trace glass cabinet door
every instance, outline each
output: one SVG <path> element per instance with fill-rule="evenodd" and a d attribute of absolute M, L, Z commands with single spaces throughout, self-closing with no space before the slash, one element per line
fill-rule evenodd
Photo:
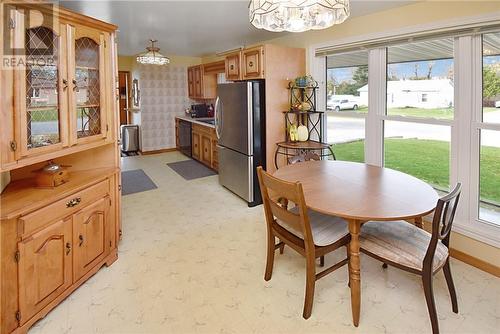
<path fill-rule="evenodd" d="M 19 123 L 19 140 L 21 144 L 20 151 L 22 156 L 27 156 L 36 153 L 40 153 L 60 148 L 66 140 L 64 93 L 67 88 L 67 82 L 62 64 L 63 52 L 62 54 L 63 40 L 59 32 L 43 26 L 25 29 L 24 34 L 25 70 L 17 72 L 17 78 Z"/>
<path fill-rule="evenodd" d="M 88 31 L 82 31 L 76 28 L 73 33 L 74 37 L 73 41 L 74 66 L 72 82 L 73 86 L 72 107 L 70 110 L 73 130 L 72 137 L 73 144 L 96 139 L 101 139 L 105 136 L 106 130 L 105 114 L 103 113 L 105 98 L 104 81 L 105 70 L 104 66 L 105 62 L 104 55 L 104 34 L 98 32 Z"/>

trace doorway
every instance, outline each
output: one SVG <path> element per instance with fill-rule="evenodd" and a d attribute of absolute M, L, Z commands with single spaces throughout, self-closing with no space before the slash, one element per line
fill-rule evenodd
<path fill-rule="evenodd" d="M 129 124 L 129 115 L 128 111 L 129 109 L 131 96 L 130 91 L 131 76 L 129 71 L 118 71 L 119 99 L 120 121 L 120 125 L 125 125 Z"/>

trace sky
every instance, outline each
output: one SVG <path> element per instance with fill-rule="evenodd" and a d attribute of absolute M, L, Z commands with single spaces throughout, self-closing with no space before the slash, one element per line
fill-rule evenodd
<path fill-rule="evenodd" d="M 420 61 L 416 62 L 412 62 L 392 64 L 388 64 L 388 73 L 393 74 L 400 78 L 408 78 L 414 75 L 415 64 L 418 64 L 419 68 L 418 72 L 419 76 L 425 76 L 427 73 L 428 65 L 429 61 Z M 354 73 L 357 67 L 348 67 L 344 68 L 328 69 L 328 79 L 330 80 L 333 76 L 337 82 L 347 81 L 351 81 Z M 444 59 L 442 60 L 435 60 L 432 72 L 432 77 L 437 77 L 446 78 L 451 67 L 453 67 L 453 59 Z M 500 56 L 495 56 L 483 57 L 483 62 L 485 65 L 496 64 L 500 64 Z"/>

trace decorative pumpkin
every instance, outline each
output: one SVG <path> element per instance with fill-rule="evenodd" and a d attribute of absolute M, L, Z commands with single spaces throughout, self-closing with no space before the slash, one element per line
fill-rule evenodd
<path fill-rule="evenodd" d="M 309 134 L 308 128 L 304 125 L 301 124 L 297 129 L 298 136 L 298 140 L 303 142 L 308 140 Z"/>

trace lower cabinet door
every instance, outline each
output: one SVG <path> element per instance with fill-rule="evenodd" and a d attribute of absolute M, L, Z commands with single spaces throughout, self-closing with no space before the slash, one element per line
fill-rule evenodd
<path fill-rule="evenodd" d="M 200 160 L 201 145 L 200 134 L 196 132 L 192 132 L 192 158 L 198 160 Z"/>
<path fill-rule="evenodd" d="M 84 208 L 73 216 L 73 242 L 74 246 L 73 263 L 73 271 L 74 281 L 77 281 L 89 271 L 109 253 L 109 241 L 108 220 L 110 204 L 110 197 L 105 197 Z"/>
<path fill-rule="evenodd" d="M 211 167 L 212 159 L 212 155 L 211 138 L 207 135 L 202 135 L 201 138 L 201 159 L 202 163 L 203 163 L 209 167 Z"/>
<path fill-rule="evenodd" d="M 19 285 L 19 307 L 21 319 L 20 324 L 22 325 L 59 295 L 72 284 L 72 225 L 71 218 L 55 222 L 44 229 L 36 233 L 22 241 L 18 243 L 19 257 L 18 273 Z"/>
<path fill-rule="evenodd" d="M 217 145 L 217 141 L 216 139 L 212 139 L 212 168 L 217 171 L 218 171 L 218 156 Z"/>

